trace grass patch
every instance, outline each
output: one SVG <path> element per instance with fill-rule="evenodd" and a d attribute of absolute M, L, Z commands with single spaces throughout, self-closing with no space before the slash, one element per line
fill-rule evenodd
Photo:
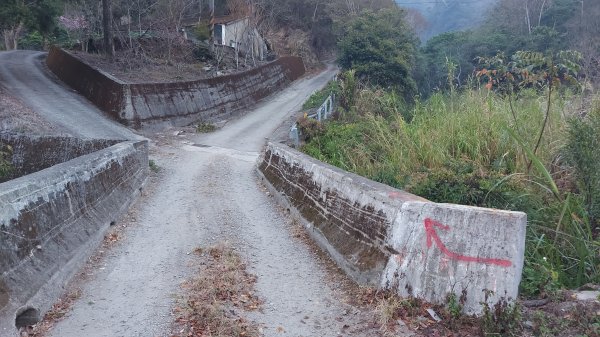
<path fill-rule="evenodd" d="M 161 170 L 160 166 L 157 165 L 155 161 L 151 159 L 150 161 L 149 159 L 149 167 L 152 172 L 157 173 Z"/>
<path fill-rule="evenodd" d="M 202 122 L 196 126 L 196 132 L 199 133 L 208 133 L 213 132 L 218 128 L 213 124 L 205 122 Z"/>
<path fill-rule="evenodd" d="M 0 181 L 9 177 L 12 173 L 14 169 L 12 163 L 12 148 L 10 145 L 6 145 L 0 142 Z"/>
<path fill-rule="evenodd" d="M 493 306 L 484 304 L 484 314 L 480 317 L 466 316 L 459 312 L 460 299 L 449 297 L 446 305 L 435 305 L 412 298 L 402 298 L 390 291 L 378 291 L 370 287 L 355 296 L 361 301 L 373 308 L 382 336 L 393 336 L 404 335 L 407 327 L 416 337 L 443 336 L 483 337 L 492 336 L 505 337 L 528 336 L 560 337 L 587 336 L 600 336 L 600 303 L 595 301 L 571 301 L 567 293 L 563 294 L 564 298 L 559 301 L 550 301 L 541 307 L 529 308 L 518 302 L 513 303 L 501 302 Z M 426 310 L 431 308 L 442 321 L 436 321 Z"/>
<path fill-rule="evenodd" d="M 240 310 L 251 311 L 260 309 L 261 302 L 254 294 L 254 285 L 257 278 L 246 271 L 246 265 L 238 254 L 227 244 L 219 244 L 206 249 L 198 248 L 194 253 L 202 263 L 196 277 L 184 283 L 185 296 L 179 300 L 178 305 L 175 311 L 176 320 L 174 336 L 223 336 L 261 336 L 257 326 L 240 316 Z"/>
<path fill-rule="evenodd" d="M 578 97 L 567 92 L 553 95 L 548 121 L 537 151 L 533 153 L 545 117 L 547 94 L 533 90 L 522 90 L 517 98 L 511 100 L 484 90 L 473 89 L 449 95 L 435 94 L 425 101 L 417 101 L 413 107 L 407 107 L 382 90 L 365 88 L 357 92 L 352 110 L 340 112 L 344 119 L 324 123 L 301 149 L 315 158 L 382 183 L 414 193 L 432 201 L 522 211 L 528 214 L 526 258 L 521 289 L 523 295 L 549 297 L 557 290 L 564 287 L 572 288 L 600 281 L 600 251 L 597 238 L 597 218 L 600 214 L 600 177 L 597 173 L 600 169 L 600 116 L 600 107 L 593 108 L 585 119 L 578 119 L 570 109 L 578 111 Z"/>
<path fill-rule="evenodd" d="M 306 110 L 318 108 L 322 105 L 329 95 L 333 94 L 337 95 L 339 92 L 339 85 L 337 81 L 330 81 L 326 86 L 326 87 L 320 90 L 313 93 L 303 105 L 302 109 Z"/>

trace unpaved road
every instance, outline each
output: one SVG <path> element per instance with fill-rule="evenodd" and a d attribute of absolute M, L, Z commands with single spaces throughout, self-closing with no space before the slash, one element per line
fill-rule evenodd
<path fill-rule="evenodd" d="M 11 94 L 19 98 L 33 110 L 42 116 L 45 120 L 53 125 L 62 133 L 83 138 L 122 139 L 135 139 L 140 138 L 128 129 L 112 121 L 97 108 L 84 98 L 76 93 L 48 74 L 44 63 L 45 53 L 32 51 L 17 50 L 17 51 L 0 52 L 0 84 Z"/>
<path fill-rule="evenodd" d="M 262 188 L 255 174 L 256 160 L 267 138 L 290 114 L 299 109 L 303 101 L 315 90 L 323 86 L 334 75 L 331 67 L 318 76 L 298 81 L 284 91 L 270 98 L 243 117 L 229 123 L 212 134 L 175 136 L 171 132 L 150 135 L 152 157 L 161 169 L 160 177 L 145 194 L 132 212 L 136 219 L 124 232 L 120 243 L 109 252 L 103 263 L 82 286 L 82 295 L 65 319 L 57 323 L 48 335 L 55 337 L 71 337 L 92 336 L 103 337 L 168 336 L 173 318 L 171 314 L 181 281 L 192 276 L 193 249 L 226 241 L 235 247 L 249 263 L 250 271 L 258 277 L 256 288 L 264 303 L 262 312 L 251 313 L 250 318 L 262 327 L 265 336 L 373 336 L 358 310 L 342 303 L 337 293 L 337 285 L 326 283 L 327 272 L 305 245 L 292 237 L 289 228 L 289 219 L 279 211 L 273 200 Z M 59 124 L 75 117 L 66 117 L 51 104 L 42 104 L 46 99 L 55 102 L 50 96 L 61 93 L 39 93 L 37 89 L 23 89 L 39 75 L 24 76 L 2 61 L 23 58 L 18 55 L 5 54 L 0 56 L 0 71 L 18 93 L 36 109 Z M 92 130 L 76 127 L 75 130 L 87 136 L 98 136 L 104 127 L 96 127 Z M 112 134 L 115 129 L 120 127 L 112 125 L 106 129 Z M 30 102 L 27 95 L 41 95 Z M 27 59 L 34 63 L 38 56 L 32 55 Z M 66 129 L 73 130 L 69 123 L 63 123 Z M 69 100 L 80 101 L 69 94 Z"/>

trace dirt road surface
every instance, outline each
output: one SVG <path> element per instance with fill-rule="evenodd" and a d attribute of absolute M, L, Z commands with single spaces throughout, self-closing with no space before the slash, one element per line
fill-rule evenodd
<path fill-rule="evenodd" d="M 363 318 L 356 309 L 340 301 L 337 285 L 326 283 L 327 272 L 305 245 L 293 237 L 289 227 L 290 220 L 278 208 L 260 184 L 255 172 L 256 160 L 267 139 L 280 124 L 301 107 L 302 102 L 315 90 L 325 85 L 336 70 L 330 67 L 319 75 L 299 80 L 282 92 L 266 100 L 243 117 L 230 122 L 214 133 L 177 135 L 172 131 L 148 135 L 151 140 L 151 157 L 161 169 L 158 179 L 149 187 L 130 214 L 134 219 L 129 222 L 117 246 L 108 252 L 102 263 L 81 286 L 82 295 L 64 320 L 57 323 L 48 335 L 54 337 L 75 337 L 88 336 L 105 337 L 168 336 L 173 319 L 172 312 L 181 282 L 190 277 L 194 249 L 213 245 L 219 242 L 229 242 L 248 262 L 250 271 L 259 277 L 256 286 L 258 294 L 264 301 L 262 312 L 251 313 L 250 319 L 260 325 L 265 336 L 373 336 L 373 332 L 361 327 Z M 94 107 L 46 76 L 40 62 L 40 54 L 15 52 L 0 54 L 0 78 L 4 85 L 46 118 L 73 134 L 88 137 L 136 137 L 130 131 L 108 120 Z"/>
<path fill-rule="evenodd" d="M 140 137 L 126 128 L 114 122 L 86 99 L 67 87 L 58 80 L 51 76 L 45 67 L 44 60 L 46 53 L 31 51 L 18 50 L 16 51 L 0 52 L 0 84 L 11 94 L 17 97 L 46 120 L 57 128 L 61 133 L 84 138 L 121 139 L 136 139 Z"/>

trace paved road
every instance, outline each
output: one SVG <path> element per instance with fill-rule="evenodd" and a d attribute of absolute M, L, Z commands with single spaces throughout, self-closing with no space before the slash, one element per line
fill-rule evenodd
<path fill-rule="evenodd" d="M 6 88 L 8 92 L 16 96 L 44 118 L 65 133 L 83 138 L 124 139 L 136 139 L 140 137 L 121 125 L 112 121 L 97 108 L 84 98 L 66 87 L 59 81 L 51 76 L 44 63 L 45 53 L 33 51 L 16 50 L 18 51 L 0 52 L 0 84 Z"/>
<path fill-rule="evenodd" d="M 290 220 L 284 216 L 256 180 L 255 167 L 259 153 L 272 132 L 294 112 L 313 91 L 325 85 L 336 70 L 331 67 L 317 76 L 297 81 L 289 88 L 267 100 L 241 118 L 230 122 L 217 132 L 201 135 L 173 136 L 172 131 L 150 135 L 152 157 L 163 170 L 131 212 L 136 220 L 124 231 L 121 243 L 109 253 L 104 262 L 82 286 L 82 295 L 66 318 L 57 324 L 49 334 L 54 337 L 70 337 L 91 336 L 103 337 L 168 336 L 174 299 L 180 291 L 179 284 L 190 275 L 191 252 L 198 247 L 207 247 L 222 241 L 229 241 L 248 260 L 251 271 L 258 276 L 257 294 L 265 300 L 264 311 L 252 314 L 250 318 L 263 326 L 264 336 L 374 336 L 363 316 L 355 309 L 340 302 L 336 285 L 327 283 L 327 272 L 305 245 L 293 238 L 289 225 Z M 81 98 L 46 77 L 40 62 L 40 54 L 24 52 L 0 53 L 0 81 L 47 118 L 73 133 L 89 137 L 133 137 L 131 132 L 108 120 Z"/>

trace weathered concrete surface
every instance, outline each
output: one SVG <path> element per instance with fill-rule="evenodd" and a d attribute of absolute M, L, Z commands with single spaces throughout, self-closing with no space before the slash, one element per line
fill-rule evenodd
<path fill-rule="evenodd" d="M 34 114 L 39 115 L 41 120 L 42 130 L 41 134 L 46 134 L 50 131 L 54 134 L 66 135 L 89 139 L 117 139 L 142 140 L 144 139 L 122 125 L 115 123 L 113 118 L 104 113 L 82 96 L 76 93 L 52 75 L 45 63 L 47 53 L 43 52 L 26 50 L 15 50 L 11 51 L 0 52 L 0 84 L 9 96 L 13 96 L 31 109 Z M 84 77 L 85 73 L 73 72 L 77 77 Z M 53 127 L 43 127 L 45 123 Z M 28 131 L 21 128 L 17 130 Z"/>
<path fill-rule="evenodd" d="M 135 142 L 124 142 L 29 175 L 0 184 L 0 336 L 10 336 L 17 333 L 14 326 L 16 315 L 25 308 L 35 308 L 41 313 L 45 312 L 62 292 L 64 284 L 100 241 L 109 224 L 117 219 L 128 207 L 143 185 L 148 173 L 148 162 L 147 141 Z"/>
<path fill-rule="evenodd" d="M 417 297 L 435 303 L 445 303 L 449 294 L 456 294 L 463 304 L 465 313 L 480 314 L 486 290 L 492 291 L 487 301 L 492 305 L 504 299 L 510 301 L 517 297 L 523 264 L 526 218 L 525 213 L 502 211 L 455 205 L 433 203 L 421 198 L 343 171 L 323 163 L 281 144 L 269 143 L 258 165 L 258 171 L 265 179 L 268 186 L 278 193 L 280 201 L 305 221 L 314 238 L 356 282 L 397 290 L 400 295 Z"/>
<path fill-rule="evenodd" d="M 121 118 L 121 112 L 126 108 L 127 90 L 126 83 L 121 81 L 106 73 L 92 67 L 83 62 L 73 55 L 54 46 L 49 52 L 46 61 L 46 65 L 58 78 L 81 94 L 103 111 L 107 113 L 117 120 Z"/>
<path fill-rule="evenodd" d="M 304 74 L 305 68 L 300 57 L 283 57 L 270 63 L 242 73 L 207 79 L 184 82 L 135 84 L 126 83 L 86 64 L 74 56 L 58 48 L 53 48 L 48 54 L 47 65 L 59 78 L 116 119 L 126 124 L 137 128 L 165 124 L 180 126 L 199 121 L 210 122 L 226 119 L 234 115 L 243 113 L 261 99 L 285 87 Z"/>
<path fill-rule="evenodd" d="M 60 136 L 39 136 L 8 132 L 0 132 L 0 143 L 11 146 L 12 150 L 12 160 L 13 171 L 10 176 L 0 180 L 1 182 L 27 175 L 70 160 L 111 146 L 119 142 L 118 140 L 91 139 L 87 140 L 72 137 Z"/>
<path fill-rule="evenodd" d="M 482 303 L 486 301 L 486 291 L 492 291 L 488 295 L 488 303 L 494 304 L 502 300 L 511 301 L 517 298 L 524 259 L 526 215 L 522 213 L 455 205 L 418 202 L 408 202 L 403 205 L 393 225 L 388 243 L 397 251 L 389 260 L 382 282 L 381 287 L 395 289 L 400 295 L 416 297 L 437 303 L 443 302 L 449 294 L 455 294 L 457 299 L 462 299 L 465 313 L 478 315 L 482 310 Z"/>
<path fill-rule="evenodd" d="M 289 203 L 289 209 L 295 211 L 301 218 L 306 220 L 310 233 L 313 237 L 356 282 L 363 284 L 379 285 L 381 274 L 388 261 L 389 256 L 394 253 L 387 241 L 392 224 L 404 202 L 411 200 L 420 201 L 424 199 L 344 171 L 316 160 L 281 144 L 269 143 L 263 157 L 259 162 L 259 172 L 266 178 L 265 182 L 286 198 L 280 200 Z"/>

